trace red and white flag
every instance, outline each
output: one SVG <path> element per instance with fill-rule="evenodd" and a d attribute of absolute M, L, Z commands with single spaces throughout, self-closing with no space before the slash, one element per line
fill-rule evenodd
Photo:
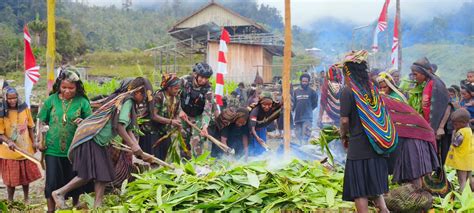
<path fill-rule="evenodd" d="M 31 37 L 29 33 L 26 25 L 25 24 L 24 31 L 24 64 L 25 86 L 25 101 L 29 107 L 30 105 L 30 98 L 33 86 L 33 85 L 37 83 L 40 77 L 39 68 L 39 66 L 37 66 L 36 62 L 31 46 Z"/>
<path fill-rule="evenodd" d="M 399 39 L 399 33 L 398 35 L 399 27 L 399 18 L 397 14 L 395 18 L 394 32 L 392 48 L 391 59 L 392 67 L 398 70 L 399 69 L 398 64 L 398 57 Z"/>
<path fill-rule="evenodd" d="M 218 64 L 216 78 L 216 92 L 215 90 L 216 98 L 216 103 L 220 106 L 224 105 L 222 100 L 224 93 L 224 74 L 227 74 L 227 62 L 226 58 L 227 50 L 227 45 L 230 41 L 230 36 L 228 32 L 223 28 L 220 39 L 218 58 Z"/>
<path fill-rule="evenodd" d="M 383 8 L 380 14 L 377 25 L 374 31 L 374 35 L 372 48 L 373 52 L 377 52 L 378 50 L 378 36 L 379 32 L 384 32 L 387 27 L 388 20 L 387 19 L 387 12 L 390 1 L 391 0 L 386 0 L 384 4 Z"/>

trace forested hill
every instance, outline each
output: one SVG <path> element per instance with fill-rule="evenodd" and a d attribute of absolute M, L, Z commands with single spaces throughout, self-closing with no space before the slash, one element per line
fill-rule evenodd
<path fill-rule="evenodd" d="M 80 4 L 73 0 L 57 0 L 57 46 L 58 60 L 63 63 L 74 62 L 85 53 L 111 51 L 115 52 L 145 49 L 170 42 L 171 38 L 167 35 L 167 31 L 178 20 L 207 4 L 209 0 L 197 0 L 189 1 L 179 0 L 159 1 L 149 4 L 136 4 L 128 10 L 113 6 L 102 7 Z M 406 52 L 404 59 L 404 68 L 415 58 L 427 55 L 440 61 L 435 62 L 444 70 L 452 70 L 451 64 L 456 64 L 456 75 L 462 76 L 463 72 L 473 67 L 461 60 L 474 58 L 474 12 L 474 2 L 467 2 L 459 10 L 449 14 L 438 14 L 431 20 L 423 22 L 412 20 L 402 19 L 402 29 L 403 47 Z M 0 0 L 0 64 L 0 72 L 17 70 L 21 66 L 22 48 L 22 28 L 27 22 L 34 39 L 34 50 L 39 62 L 43 64 L 46 40 L 46 0 Z M 352 29 L 358 25 L 348 21 L 344 21 L 333 18 L 318 19 L 309 26 L 293 26 L 294 50 L 302 53 L 305 48 L 317 47 L 322 50 L 322 56 L 330 56 L 328 62 L 333 64 L 335 56 L 339 56 L 351 49 L 351 45 L 355 48 L 370 48 L 373 27 L 358 31 L 352 40 Z M 259 5 L 256 0 L 216 0 L 218 2 L 242 15 L 258 22 L 274 33 L 282 35 L 283 25 L 282 12 L 272 7 L 265 5 Z M 389 29 L 380 36 L 381 56 L 388 61 L 391 42 L 393 20 L 389 20 Z M 293 14 L 296 19 L 298 14 Z"/>
<path fill-rule="evenodd" d="M 190 3 L 184 1 L 176 0 L 157 4 L 152 7 L 141 8 L 137 7 L 127 10 L 113 6 L 107 7 L 88 6 L 86 5 L 69 1 L 57 1 L 57 16 L 71 21 L 73 27 L 79 30 L 84 37 L 88 48 L 92 50 L 123 50 L 135 48 L 143 49 L 167 42 L 170 38 L 167 34 L 167 30 L 178 20 L 183 17 L 190 14 L 197 9 L 205 5 L 209 1 L 193 1 Z M 16 32 L 20 32 L 24 23 L 34 20 L 38 13 L 40 20 L 45 20 L 45 1 L 41 0 L 18 1 L 16 0 L 8 0 L 0 2 L 0 14 L 4 17 L 0 21 L 12 27 Z M 245 0 L 241 1 L 221 1 L 222 4 L 241 14 L 267 26 L 268 28 L 277 30 L 283 28 L 282 17 L 279 12 L 274 8 L 264 5 L 258 5 L 255 0 Z M 30 2 L 35 4 L 30 7 Z"/>

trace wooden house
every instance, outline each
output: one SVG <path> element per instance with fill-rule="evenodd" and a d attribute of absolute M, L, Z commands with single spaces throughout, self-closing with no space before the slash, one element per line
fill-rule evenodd
<path fill-rule="evenodd" d="M 252 83 L 257 73 L 263 77 L 265 83 L 270 83 L 273 77 L 272 70 L 273 56 L 283 56 L 283 41 L 279 38 L 266 30 L 263 26 L 226 8 L 219 4 L 212 2 L 176 23 L 169 31 L 170 35 L 178 40 L 174 46 L 176 51 L 180 47 L 186 49 L 187 53 L 190 51 L 195 54 L 205 54 L 205 59 L 215 71 L 217 67 L 219 44 L 220 29 L 225 28 L 231 36 L 231 42 L 228 46 L 227 60 L 228 66 L 228 73 L 224 78 L 237 82 Z"/>

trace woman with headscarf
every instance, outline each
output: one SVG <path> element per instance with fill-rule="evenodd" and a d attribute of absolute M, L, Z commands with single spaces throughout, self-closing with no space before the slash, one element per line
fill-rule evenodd
<path fill-rule="evenodd" d="M 403 94 L 396 85 L 394 80 L 392 76 L 388 73 L 384 72 L 380 72 L 378 78 L 377 77 L 378 87 L 381 92 L 396 100 L 401 101 L 406 103 L 407 101 L 406 97 Z"/>
<path fill-rule="evenodd" d="M 178 113 L 180 105 L 179 98 L 179 94 L 181 85 L 181 81 L 173 72 L 172 74 L 163 74 L 162 79 L 161 85 L 161 89 L 154 94 L 154 105 L 152 114 L 151 118 L 153 122 L 152 139 L 154 148 L 152 153 L 157 157 L 162 160 L 166 160 L 167 154 L 171 141 L 171 136 L 169 135 L 155 146 L 155 142 L 165 136 L 174 129 L 181 129 L 181 122 L 178 118 Z"/>
<path fill-rule="evenodd" d="M 363 50 L 357 52 L 353 52 L 346 56 L 343 66 L 346 82 L 346 86 L 343 91 L 341 97 L 341 108 L 340 112 L 341 120 L 340 132 L 342 141 L 344 146 L 348 147 L 344 176 L 343 191 L 343 200 L 355 202 L 357 212 L 368 212 L 368 198 L 374 198 L 376 205 L 380 210 L 380 212 L 388 212 L 383 196 L 384 193 L 388 192 L 388 172 L 387 163 L 385 157 L 396 148 L 398 141 L 398 137 L 393 123 L 383 101 L 380 96 L 377 88 L 369 77 L 367 60 L 368 52 Z"/>
<path fill-rule="evenodd" d="M 57 204 L 61 208 L 66 208 L 64 197 L 67 193 L 94 180 L 95 201 L 93 206 L 97 207 L 101 206 L 106 184 L 112 182 L 115 177 L 115 173 L 111 157 L 108 153 L 107 149 L 117 135 L 121 137 L 124 143 L 130 147 L 133 154 L 142 159 L 148 162 L 152 161 L 151 157 L 143 152 L 139 146 L 138 141 L 132 130 L 136 127 L 137 111 L 137 105 L 149 98 L 146 94 L 147 89 L 145 89 L 146 81 L 143 77 L 138 77 L 130 84 L 127 92 L 120 94 L 97 110 L 94 114 L 83 121 L 78 128 L 75 134 L 68 153 L 69 158 L 77 175 L 63 187 L 52 192 L 52 196 Z"/>
<path fill-rule="evenodd" d="M 3 141 L 7 143 L 10 149 L 0 145 L 0 166 L 3 182 L 7 188 L 8 200 L 13 201 L 16 186 L 22 186 L 23 190 L 25 203 L 27 203 L 29 199 L 29 184 L 32 182 L 41 178 L 41 174 L 36 164 L 31 161 L 26 159 L 21 155 L 13 151 L 16 147 L 33 155 L 36 151 L 33 145 L 34 137 L 33 129 L 34 125 L 33 119 L 30 111 L 26 103 L 22 102 L 16 89 L 12 87 L 8 87 L 4 95 L 5 105 L 6 107 L 2 116 L 0 116 L 0 134 Z"/>
<path fill-rule="evenodd" d="M 432 74 L 432 67 L 429 61 L 425 56 L 412 64 L 411 69 L 417 84 L 414 90 L 418 92 L 421 91 L 421 101 L 419 95 L 415 96 L 410 96 L 409 105 L 416 109 L 423 116 L 425 120 L 429 122 L 436 135 L 438 143 L 438 147 L 446 147 L 442 144 L 450 142 L 445 133 L 446 125 L 448 122 L 449 116 L 451 111 L 449 103 L 449 97 L 448 92 L 444 83 L 440 78 Z"/>
<path fill-rule="evenodd" d="M 210 126 L 210 133 L 214 138 L 219 139 L 223 143 L 229 147 L 235 150 L 235 156 L 238 157 L 244 156 L 248 157 L 248 143 L 249 129 L 247 123 L 249 115 L 249 110 L 246 108 L 231 108 L 233 107 L 224 109 L 222 112 L 215 120 L 214 124 Z M 213 143 L 211 154 L 214 157 L 221 157 L 223 153 L 221 149 L 214 144 Z"/>
<path fill-rule="evenodd" d="M 335 65 L 332 65 L 329 69 L 326 76 L 322 87 L 321 94 L 321 106 L 319 114 L 320 122 L 320 127 L 327 125 L 334 125 L 339 126 L 340 114 L 340 97 L 344 87 L 341 70 Z"/>
<path fill-rule="evenodd" d="M 459 92 L 452 84 L 452 86 L 448 88 L 447 87 L 450 100 L 449 101 L 450 105 L 454 106 L 456 110 L 457 109 L 460 108 L 460 104 L 461 98 L 460 89 L 459 87 Z"/>
<path fill-rule="evenodd" d="M 42 123 L 49 125 L 49 129 L 46 133 L 44 146 L 38 144 L 39 150 L 44 151 L 46 168 L 45 195 L 48 202 L 48 212 L 53 212 L 55 209 L 55 203 L 51 195 L 53 191 L 63 186 L 75 176 L 70 162 L 67 157 L 68 150 L 72 141 L 79 122 L 80 123 L 91 114 L 91 109 L 88 98 L 85 93 L 83 84 L 77 71 L 73 67 L 68 67 L 61 72 L 56 80 L 49 97 L 45 101 L 38 115 L 38 117 Z M 82 190 L 75 190 L 65 196 L 73 198 L 73 205 L 78 204 L 79 196 Z"/>
<path fill-rule="evenodd" d="M 249 116 L 250 139 L 249 150 L 251 156 L 256 156 L 260 155 L 266 151 L 267 128 L 265 128 L 269 125 L 280 116 L 281 109 L 282 105 L 281 103 L 274 102 L 269 93 L 260 98 L 260 99 L 256 105 L 251 106 L 252 109 Z"/>
<path fill-rule="evenodd" d="M 394 68 L 387 70 L 387 73 L 391 75 L 393 80 L 394 86 L 399 87 L 401 82 L 400 81 L 401 76 L 400 71 L 395 68 Z"/>

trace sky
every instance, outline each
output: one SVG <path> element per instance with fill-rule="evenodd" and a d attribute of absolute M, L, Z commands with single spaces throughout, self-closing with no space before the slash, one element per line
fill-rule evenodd
<path fill-rule="evenodd" d="M 368 24 L 377 19 L 384 3 L 384 0 L 291 0 L 292 18 L 292 24 L 304 27 L 319 19 L 327 17 L 336 17 L 342 20 L 349 20 L 357 24 L 363 25 Z M 450 13 L 460 8 L 464 2 L 474 1 L 472 0 L 401 0 L 401 6 L 402 20 L 405 18 L 421 21 L 432 19 L 435 15 L 445 13 Z M 114 4 L 121 7 L 123 0 L 86 0 L 88 3 L 100 6 Z M 281 11 L 284 16 L 284 0 L 256 0 L 260 3 L 267 4 L 275 7 Z M 151 3 L 159 1 L 167 1 L 165 0 L 132 0 L 133 3 Z M 391 0 L 389 11 L 390 14 L 394 14 L 395 8 L 396 0 Z"/>

